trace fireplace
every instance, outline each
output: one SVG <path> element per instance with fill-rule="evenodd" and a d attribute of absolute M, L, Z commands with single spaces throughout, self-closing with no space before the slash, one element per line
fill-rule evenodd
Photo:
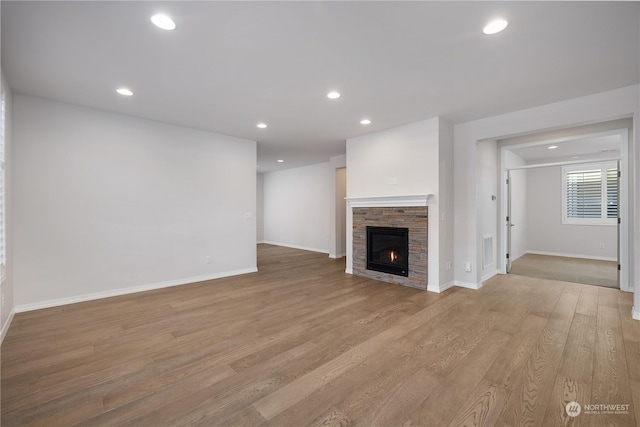
<path fill-rule="evenodd" d="M 366 226 L 367 240 L 367 259 L 366 268 L 370 270 L 382 272 L 405 277 L 409 276 L 409 228 Z"/>
<path fill-rule="evenodd" d="M 390 283 L 394 283 L 421 289 L 427 289 L 428 267 L 428 206 L 421 206 L 357 206 L 358 201 L 351 201 L 353 226 L 352 231 L 352 270 L 355 275 Z M 372 269 L 367 265 L 369 260 L 377 261 L 368 251 L 367 242 L 371 240 L 368 234 L 368 227 L 374 229 L 379 228 L 384 229 L 407 230 L 408 254 L 404 258 L 405 263 L 404 267 L 392 273 Z M 378 268 L 382 263 L 384 267 L 397 267 L 401 256 L 394 251 L 395 263 L 378 261 Z M 391 258 L 390 251 L 387 255 L 387 261 Z M 382 247 L 383 251 L 392 249 Z M 393 199 L 393 203 L 402 203 Z"/>

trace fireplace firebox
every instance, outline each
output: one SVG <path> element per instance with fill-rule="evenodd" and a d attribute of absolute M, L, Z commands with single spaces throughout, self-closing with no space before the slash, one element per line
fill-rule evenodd
<path fill-rule="evenodd" d="M 408 277 L 409 273 L 409 228 L 367 226 L 366 229 L 367 238 L 366 242 L 367 248 L 367 261 L 366 268 L 370 270 Z"/>

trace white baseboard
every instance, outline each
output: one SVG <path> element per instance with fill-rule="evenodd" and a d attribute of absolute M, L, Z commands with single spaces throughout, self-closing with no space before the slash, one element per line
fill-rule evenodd
<path fill-rule="evenodd" d="M 635 307 L 632 307 L 632 318 L 635 320 L 640 320 L 640 311 L 635 310 Z"/>
<path fill-rule="evenodd" d="M 496 269 L 493 270 L 487 273 L 481 277 L 481 282 L 484 282 L 488 280 L 498 274 L 498 270 Z"/>
<path fill-rule="evenodd" d="M 523 252 L 516 254 L 512 255 L 512 257 L 511 262 L 512 262 L 520 258 L 528 253 L 527 251 L 523 251 Z"/>
<path fill-rule="evenodd" d="M 329 258 L 333 259 L 337 259 L 342 258 L 346 256 L 346 253 L 334 254 L 329 253 Z"/>
<path fill-rule="evenodd" d="M 1 345 L 8 331 L 13 319 L 16 312 L 15 307 L 12 307 L 6 322 L 2 329 L 0 333 L 0 345 Z"/>
<path fill-rule="evenodd" d="M 268 244 L 278 246 L 286 247 L 290 248 L 303 250 L 322 253 L 326 254 L 330 254 L 328 250 L 309 247 L 296 245 L 287 244 L 269 241 L 264 241 L 261 243 Z"/>
<path fill-rule="evenodd" d="M 613 257 L 608 257 L 594 256 L 574 254 L 561 253 L 542 251 L 535 251 L 527 250 L 526 253 L 529 254 L 543 255 L 574 258 L 587 259 L 607 261 L 617 261 L 617 258 Z"/>
<path fill-rule="evenodd" d="M 345 271 L 346 274 L 350 274 L 353 275 L 353 271 L 352 268 L 346 268 Z"/>
<path fill-rule="evenodd" d="M 50 300 L 34 303 L 19 305 L 15 307 L 15 312 L 18 313 L 48 308 L 70 304 L 117 296 L 182 285 L 211 280 L 244 274 L 257 272 L 257 268 L 249 268 L 201 276 L 185 278 L 143 285 L 87 294 L 64 298 Z"/>
<path fill-rule="evenodd" d="M 263 244 L 266 242 L 262 241 L 257 241 L 257 244 Z"/>
<path fill-rule="evenodd" d="M 450 281 L 450 282 L 440 285 L 428 285 L 427 287 L 427 291 L 429 291 L 437 293 L 441 293 L 451 288 L 455 285 L 455 281 Z"/>
<path fill-rule="evenodd" d="M 476 283 L 460 281 L 456 281 L 454 282 L 455 286 L 461 287 L 474 290 L 478 290 L 482 287 L 482 283 Z"/>

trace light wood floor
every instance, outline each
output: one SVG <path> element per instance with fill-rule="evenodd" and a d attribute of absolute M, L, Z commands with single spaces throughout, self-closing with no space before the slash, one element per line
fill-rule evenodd
<path fill-rule="evenodd" d="M 329 260 L 326 255 L 266 245 L 259 245 L 259 273 L 20 314 L 16 315 L 2 348 L 2 426 L 86 426 L 123 425 L 142 426 L 335 426 L 590 425 L 635 426 L 640 417 L 640 323 L 630 319 L 631 295 L 611 289 L 509 275 L 495 277 L 479 291 L 456 288 L 437 294 L 345 275 L 343 260 Z M 584 414 L 586 404 L 629 404 L 627 414 Z M 583 404 L 583 414 L 569 419 L 564 408 L 570 400 Z"/>
<path fill-rule="evenodd" d="M 618 278 L 617 262 L 577 258 L 553 256 L 533 254 L 526 254 L 512 263 L 511 273 L 516 274 L 540 278 L 609 287 L 619 289 Z"/>

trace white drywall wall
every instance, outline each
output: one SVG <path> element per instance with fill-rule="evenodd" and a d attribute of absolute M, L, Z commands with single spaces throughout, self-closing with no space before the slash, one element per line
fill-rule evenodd
<path fill-rule="evenodd" d="M 632 116 L 637 129 L 640 111 L 640 94 L 638 84 L 614 90 L 473 121 L 454 125 L 455 209 L 455 273 L 456 281 L 479 283 L 481 275 L 477 267 L 480 263 L 480 244 L 481 236 L 478 221 L 480 208 L 477 203 L 478 186 L 477 179 L 478 156 L 477 149 L 478 142 L 487 139 L 501 139 L 530 133 L 576 126 Z M 640 175 L 634 172 L 635 164 L 640 163 L 639 136 L 637 131 L 630 142 L 630 153 L 635 154 L 630 159 L 630 176 L 635 176 L 635 180 L 629 188 L 630 200 L 627 218 L 631 218 L 629 229 L 634 241 L 628 262 L 633 283 L 640 283 L 640 269 L 634 269 L 634 265 L 640 265 L 640 216 L 634 214 L 640 207 L 640 198 L 635 196 L 634 188 L 640 188 Z M 640 317 L 640 291 L 635 294 L 635 304 Z M 464 272 L 464 262 L 472 262 L 472 272 Z"/>
<path fill-rule="evenodd" d="M 13 150 L 12 137 L 12 93 L 7 83 L 3 71 L 1 77 L 2 90 L 5 95 L 5 195 L 5 219 L 6 241 L 6 267 L 4 280 L 0 286 L 0 292 L 2 296 L 2 305 L 0 308 L 0 343 L 8 330 L 14 311 L 14 280 L 13 257 L 13 226 L 14 222 L 13 211 L 13 181 L 12 176 L 13 167 L 12 154 Z"/>
<path fill-rule="evenodd" d="M 256 270 L 256 142 L 20 95 L 14 95 L 15 289 L 16 305 L 27 309 L 126 292 L 131 289 L 162 286 Z"/>
<path fill-rule="evenodd" d="M 330 200 L 333 195 L 333 190 L 330 184 L 332 180 L 331 175 L 335 173 L 329 162 L 274 172 L 264 173 L 264 242 L 279 245 L 326 253 L 329 253 L 329 235 L 333 232 L 330 228 L 329 219 L 332 212 L 330 208 Z"/>
<path fill-rule="evenodd" d="M 562 224 L 562 167 L 553 167 L 527 170 L 527 209 L 529 213 L 528 220 L 528 240 L 527 251 L 535 253 L 545 253 L 598 259 L 617 260 L 617 226 L 605 226 Z"/>
<path fill-rule="evenodd" d="M 264 174 L 258 172 L 256 179 L 256 220 L 257 238 L 257 242 L 259 243 L 263 242 L 264 238 Z"/>
<path fill-rule="evenodd" d="M 439 241 L 440 223 L 440 187 L 439 118 L 433 118 L 422 121 L 354 138 L 347 140 L 347 198 L 354 198 L 423 195 L 430 194 L 428 213 L 428 286 L 440 286 L 440 245 Z M 348 235 L 347 242 L 347 272 L 351 271 L 353 263 L 352 256 L 352 242 Z M 352 211 L 348 208 L 347 217 L 347 224 L 352 224 Z"/>

